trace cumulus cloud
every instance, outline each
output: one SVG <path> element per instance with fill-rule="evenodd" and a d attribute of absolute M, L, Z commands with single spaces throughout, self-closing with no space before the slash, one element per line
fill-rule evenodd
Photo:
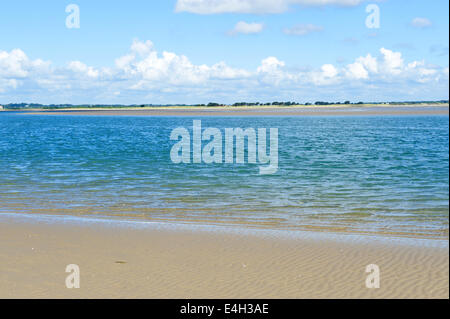
<path fill-rule="evenodd" d="M 248 100 L 280 97 L 297 98 L 316 92 L 321 98 L 328 93 L 345 94 L 341 92 L 365 92 L 372 91 L 376 94 L 384 94 L 390 90 L 396 94 L 409 94 L 413 88 L 419 93 L 421 88 L 438 90 L 443 97 L 448 91 L 448 66 L 442 67 L 428 64 L 423 60 L 405 62 L 401 53 L 383 47 L 377 52 L 354 58 L 352 62 L 339 67 L 329 63 L 324 64 L 315 68 L 290 65 L 274 56 L 262 59 L 257 67 L 252 70 L 233 67 L 222 61 L 210 65 L 193 63 L 189 58 L 183 55 L 166 51 L 158 52 L 152 42 L 135 40 L 132 44 L 128 53 L 116 59 L 114 67 L 108 68 L 90 66 L 80 61 L 71 61 L 61 68 L 39 59 L 31 59 L 22 50 L 0 51 L 0 98 L 9 99 L 16 96 L 27 97 L 36 102 L 44 102 L 41 97 L 52 97 L 52 104 L 67 101 L 74 103 L 84 99 L 86 103 L 101 102 L 144 103 L 167 103 L 175 97 L 184 103 L 190 103 L 194 100 L 208 101 L 214 98 L 225 102 L 244 99 Z"/>
<path fill-rule="evenodd" d="M 320 87 L 321 86 L 331 85 L 336 83 L 340 80 L 339 77 L 339 71 L 334 65 L 330 64 L 323 64 L 319 70 L 313 70 L 306 73 L 302 76 L 303 81 L 303 85 L 308 85 L 308 82 L 310 82 L 316 86 Z"/>
<path fill-rule="evenodd" d="M 258 72 L 263 73 L 273 73 L 278 72 L 279 69 L 285 66 L 285 64 L 283 61 L 279 61 L 276 57 L 269 57 L 265 59 L 263 59 L 261 65 L 257 69 Z"/>
<path fill-rule="evenodd" d="M 39 59 L 35 60 L 30 60 L 26 54 L 22 50 L 18 49 L 15 49 L 10 52 L 0 51 L 0 73 L 3 77 L 18 78 L 24 78 L 34 72 L 42 71 L 49 66 L 49 62 L 45 62 Z"/>
<path fill-rule="evenodd" d="M 357 58 L 355 62 L 347 65 L 346 72 L 347 76 L 352 79 L 368 79 L 370 72 L 374 74 L 378 73 L 378 62 L 376 58 L 372 57 L 369 53 L 367 56 Z"/>
<path fill-rule="evenodd" d="M 382 66 L 387 74 L 393 75 L 400 74 L 402 71 L 403 63 L 404 63 L 401 52 L 395 52 L 381 47 L 380 51 L 383 56 Z"/>
<path fill-rule="evenodd" d="M 116 62 L 116 71 L 118 76 L 122 78 L 135 80 L 138 82 L 131 88 L 144 88 L 148 86 L 153 86 L 154 82 L 159 82 L 171 85 L 199 84 L 211 79 L 233 79 L 242 77 L 246 77 L 250 74 L 244 70 L 231 68 L 224 62 L 220 62 L 211 66 L 205 65 L 194 65 L 186 56 L 164 51 L 160 55 L 156 50 L 151 41 L 143 42 L 136 40 L 132 44 L 130 53 L 117 59 Z"/>
<path fill-rule="evenodd" d="M 235 35 L 240 33 L 243 34 L 253 34 L 262 32 L 264 25 L 261 23 L 248 23 L 244 21 L 240 21 L 235 25 L 234 29 L 229 32 L 230 35 Z"/>
<path fill-rule="evenodd" d="M 259 81 L 266 84 L 278 86 L 282 82 L 290 81 L 295 79 L 296 75 L 289 72 L 285 70 L 285 62 L 278 59 L 274 56 L 265 58 L 261 61 L 261 65 L 257 68 L 256 75 Z"/>
<path fill-rule="evenodd" d="M 348 65 L 347 68 L 346 72 L 347 76 L 353 79 L 366 79 L 369 77 L 369 73 L 363 65 L 359 62 L 355 62 L 353 63 Z"/>
<path fill-rule="evenodd" d="M 15 90 L 21 86 L 22 82 L 26 81 L 31 78 L 37 81 L 46 76 L 50 73 L 50 62 L 41 60 L 42 59 L 31 60 L 21 49 L 14 49 L 10 52 L 4 51 L 0 51 L 0 93 L 8 92 L 11 90 Z"/>
<path fill-rule="evenodd" d="M 210 14 L 233 13 L 255 13 L 259 14 L 266 13 L 281 13 L 287 11 L 291 5 L 316 6 L 326 6 L 330 5 L 345 6 L 355 6 L 361 3 L 363 0 L 178 0 L 175 9 L 176 12 L 188 12 L 198 14 Z"/>
<path fill-rule="evenodd" d="M 79 61 L 73 61 L 69 63 L 68 68 L 70 70 L 83 76 L 86 76 L 92 78 L 97 78 L 99 75 L 99 71 L 94 69 L 93 67 L 89 67 L 85 64 Z"/>
<path fill-rule="evenodd" d="M 323 73 L 324 77 L 329 78 L 334 78 L 338 73 L 337 69 L 332 65 L 330 64 L 326 64 L 322 66 L 321 69 Z"/>
<path fill-rule="evenodd" d="M 299 24 L 291 28 L 287 28 L 283 30 L 284 33 L 290 35 L 294 35 L 301 36 L 306 35 L 310 33 L 323 31 L 323 27 L 314 25 L 312 24 Z"/>
<path fill-rule="evenodd" d="M 426 28 L 431 26 L 432 24 L 430 20 L 429 19 L 420 17 L 416 17 L 411 21 L 411 25 L 418 28 Z"/>

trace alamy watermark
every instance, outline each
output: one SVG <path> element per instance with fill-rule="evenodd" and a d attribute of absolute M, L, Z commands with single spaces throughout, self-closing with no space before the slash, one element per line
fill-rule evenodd
<path fill-rule="evenodd" d="M 79 29 L 80 27 L 80 9 L 78 5 L 74 4 L 70 4 L 66 6 L 65 12 L 69 14 L 66 18 L 66 27 L 69 29 Z"/>
<path fill-rule="evenodd" d="M 80 267 L 75 264 L 71 264 L 66 266 L 66 273 L 70 273 L 66 278 L 65 285 L 66 283 L 66 288 L 71 289 L 79 289 L 80 287 Z"/>
<path fill-rule="evenodd" d="M 374 4 L 368 4 L 366 8 L 366 13 L 370 13 L 369 14 L 366 19 L 365 24 L 367 28 L 372 29 L 376 29 L 380 28 L 380 9 L 378 5 Z"/>
<path fill-rule="evenodd" d="M 203 130 L 201 120 L 194 120 L 192 130 L 192 138 L 189 130 L 183 127 L 175 128 L 171 133 L 170 140 L 178 142 L 173 145 L 170 154 L 171 161 L 176 164 L 183 163 L 187 164 L 192 163 L 220 164 L 225 163 L 229 164 L 236 163 L 241 164 L 245 163 L 245 140 L 247 140 L 247 161 L 251 164 L 264 164 L 259 166 L 259 173 L 263 175 L 270 174 L 275 174 L 278 170 L 278 128 L 270 128 L 269 147 L 269 153 L 267 153 L 267 128 L 255 128 L 225 128 L 223 134 L 220 129 L 212 127 L 208 127 Z M 201 143 L 205 141 L 207 142 L 205 146 Z M 225 151 L 223 153 L 223 146 L 224 145 Z"/>
<path fill-rule="evenodd" d="M 378 265 L 374 264 L 371 264 L 366 266 L 366 273 L 370 273 L 367 275 L 365 285 L 366 283 L 366 288 L 372 289 L 376 289 L 380 288 L 380 269 Z"/>
<path fill-rule="evenodd" d="M 80 29 L 80 7 L 76 4 L 70 4 L 65 7 L 65 12 L 69 14 L 66 18 L 66 27 L 69 29 Z M 380 28 L 380 7 L 376 4 L 367 4 L 365 11 L 369 14 L 366 19 L 365 22 L 366 27 L 370 29 L 376 29 Z"/>

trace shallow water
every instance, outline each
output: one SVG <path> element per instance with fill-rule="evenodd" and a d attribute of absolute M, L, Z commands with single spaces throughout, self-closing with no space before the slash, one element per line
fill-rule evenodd
<path fill-rule="evenodd" d="M 448 116 L 423 116 L 263 117 L 201 117 L 61 116 L 0 113 L 0 213 L 34 213 L 89 216 L 98 215 L 152 220 L 237 225 L 280 229 L 387 234 L 433 238 L 448 238 L 449 158 L 449 137 Z M 279 169 L 275 175 L 259 175 L 258 164 L 174 164 L 170 159 L 170 150 L 174 142 L 169 139 L 172 129 L 182 126 L 190 129 L 194 119 L 201 119 L 203 127 L 216 127 L 222 130 L 227 127 L 279 128 Z"/>

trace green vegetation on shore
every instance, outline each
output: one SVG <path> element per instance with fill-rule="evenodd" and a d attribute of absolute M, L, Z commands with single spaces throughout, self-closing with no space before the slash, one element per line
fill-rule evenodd
<path fill-rule="evenodd" d="M 317 101 L 313 103 L 308 102 L 304 103 L 290 102 L 270 102 L 266 103 L 254 102 L 239 102 L 232 104 L 226 104 L 211 102 L 207 104 L 136 104 L 128 105 L 114 104 L 110 105 L 100 104 L 85 104 L 81 105 L 65 104 L 51 104 L 47 105 L 35 103 L 13 103 L 2 105 L 0 105 L 0 110 L 15 110 L 38 109 L 50 110 L 55 109 L 110 109 L 133 108 L 184 107 L 266 107 L 270 106 L 275 107 L 304 106 L 328 106 L 365 105 L 410 105 L 445 104 L 449 104 L 449 100 L 440 100 L 436 101 L 414 101 L 392 102 L 362 102 L 362 101 L 354 103 L 349 101 L 341 102 L 331 102 Z"/>

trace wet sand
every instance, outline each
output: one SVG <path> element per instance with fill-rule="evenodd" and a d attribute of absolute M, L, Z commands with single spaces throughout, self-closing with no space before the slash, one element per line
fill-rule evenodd
<path fill-rule="evenodd" d="M 316 238 L 310 236 L 286 237 L 240 232 L 230 233 L 219 231 L 208 231 L 185 228 L 171 229 L 152 226 L 139 227 L 110 223 L 76 223 L 54 219 L 40 220 L 13 218 L 0 216 L 0 298 L 449 298 L 449 258 L 448 247 L 397 243 L 396 238 L 380 241 L 361 236 L 358 240 L 335 240 L 324 237 Z M 66 276 L 65 269 L 68 264 L 77 264 L 80 268 L 81 289 L 67 289 L 65 285 Z M 366 267 L 370 264 L 377 264 L 380 269 L 380 289 L 366 289 Z"/>

